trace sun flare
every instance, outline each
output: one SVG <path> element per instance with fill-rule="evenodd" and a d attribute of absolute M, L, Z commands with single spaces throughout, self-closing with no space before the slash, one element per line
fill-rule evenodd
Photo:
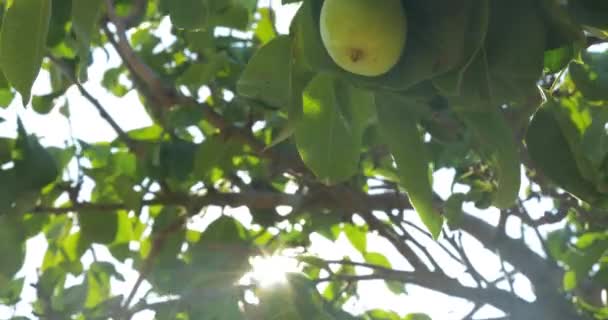
<path fill-rule="evenodd" d="M 286 273 L 298 271 L 298 264 L 295 259 L 283 256 L 259 256 L 252 258 L 251 262 L 252 268 L 250 275 L 251 279 L 263 287 L 268 287 L 286 282 Z"/>

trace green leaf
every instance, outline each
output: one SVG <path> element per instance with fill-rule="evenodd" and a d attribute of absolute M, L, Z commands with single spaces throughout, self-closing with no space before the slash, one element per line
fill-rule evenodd
<path fill-rule="evenodd" d="M 52 0 L 51 9 L 52 13 L 50 21 L 48 36 L 47 41 L 47 46 L 50 48 L 54 47 L 58 45 L 63 41 L 66 34 L 66 24 L 70 21 L 71 9 L 72 4 L 73 0 Z"/>
<path fill-rule="evenodd" d="M 18 278 L 20 279 L 15 279 L 8 282 L 8 284 L 2 283 L 2 280 L 0 280 L 0 303 L 9 306 L 17 304 L 21 299 L 21 294 L 24 286 L 25 278 Z"/>
<path fill-rule="evenodd" d="M 112 264 L 104 262 L 94 262 L 90 267 L 89 271 L 87 272 L 85 281 L 87 289 L 86 298 L 84 304 L 86 308 L 92 308 L 105 301 L 110 297 L 111 292 L 110 281 L 110 277 L 115 276 L 121 276 L 116 271 Z"/>
<path fill-rule="evenodd" d="M 490 10 L 490 4 L 488 0 L 482 0 L 477 4 L 472 6 L 470 15 L 470 19 L 467 26 L 467 31 L 465 34 L 465 57 L 467 57 L 463 65 L 440 76 L 436 77 L 432 80 L 434 85 L 444 94 L 449 95 L 460 95 L 463 78 L 465 73 L 477 55 L 479 51 L 483 46 L 488 30 Z"/>
<path fill-rule="evenodd" d="M 72 18 L 72 27 L 80 45 L 80 50 L 79 54 L 82 59 L 88 60 L 90 42 L 93 36 L 96 31 L 97 23 L 101 15 L 103 0 L 90 0 L 86 1 L 80 0 L 72 0 L 72 10 L 71 14 Z"/>
<path fill-rule="evenodd" d="M 265 44 L 277 36 L 274 24 L 275 23 L 274 18 L 275 12 L 270 8 L 259 8 L 258 12 L 261 17 L 257 22 L 257 26 L 254 32 L 255 32 L 256 37 L 260 40 L 262 44 Z"/>
<path fill-rule="evenodd" d="M 582 44 L 585 38 L 582 27 L 572 19 L 572 17 L 566 6 L 563 2 L 554 0 L 543 0 L 539 1 L 542 14 L 548 28 L 548 41 L 547 48 L 553 51 L 556 49 L 570 49 L 568 55 L 570 59 L 574 58 L 576 47 Z"/>
<path fill-rule="evenodd" d="M 218 73 L 224 68 L 228 61 L 228 58 L 223 54 L 216 54 L 212 55 L 208 55 L 206 59 L 205 63 L 194 63 L 185 71 L 177 81 L 178 84 L 186 84 L 184 85 L 199 87 L 207 84 L 215 78 Z"/>
<path fill-rule="evenodd" d="M 578 285 L 577 276 L 576 272 L 572 271 L 568 271 L 564 274 L 563 281 L 563 286 L 564 290 L 568 292 L 574 290 Z"/>
<path fill-rule="evenodd" d="M 45 95 L 39 96 L 34 96 L 32 99 L 32 107 L 36 112 L 40 114 L 45 115 L 51 112 L 55 105 L 55 99 L 59 96 L 63 95 L 65 92 L 56 92 L 58 93 L 53 93 Z"/>
<path fill-rule="evenodd" d="M 197 243 L 193 244 L 191 249 L 192 265 L 198 270 L 197 281 L 201 281 L 201 284 L 217 283 L 219 281 L 236 281 L 249 267 L 248 258 L 251 248 L 249 242 L 243 239 L 245 235 L 245 231 L 243 227 L 239 222 L 232 218 L 226 217 L 222 217 L 215 221 L 202 233 L 201 238 Z"/>
<path fill-rule="evenodd" d="M 12 2 L 5 15 L 0 33 L 0 65 L 5 76 L 21 95 L 23 104 L 26 105 L 30 99 L 31 89 L 40 69 L 45 52 L 45 48 L 51 13 L 51 0 L 20 0 Z"/>
<path fill-rule="evenodd" d="M 370 264 L 388 269 L 392 269 L 392 265 L 386 256 L 380 253 L 376 252 L 366 252 L 364 255 L 365 261 Z"/>
<path fill-rule="evenodd" d="M 582 92 L 585 98 L 592 100 L 608 100 L 608 50 L 602 52 L 584 52 L 582 56 L 584 63 L 574 62 L 570 64 L 569 69 L 570 75 L 577 88 Z"/>
<path fill-rule="evenodd" d="M 357 172 L 361 145 L 361 137 L 345 112 L 353 105 L 347 102 L 355 100 L 340 99 L 344 97 L 353 97 L 348 93 L 349 88 L 340 85 L 337 79 L 325 74 L 319 74 L 308 85 L 304 94 L 302 119 L 297 123 L 295 135 L 298 150 L 304 162 L 324 184 L 334 184 L 348 179 Z"/>
<path fill-rule="evenodd" d="M 125 71 L 124 68 L 117 67 L 115 68 L 110 68 L 106 70 L 103 76 L 101 83 L 102 85 L 116 96 L 121 97 L 127 94 L 129 89 L 124 85 L 120 81 L 120 76 L 123 75 Z"/>
<path fill-rule="evenodd" d="M 89 243 L 109 244 L 115 241 L 118 231 L 118 216 L 116 212 L 108 211 L 100 211 L 86 210 L 79 213 L 79 223 L 81 230 L 82 240 L 86 243 L 91 244 Z"/>
<path fill-rule="evenodd" d="M 13 100 L 15 96 L 14 92 L 9 89 L 0 89 L 0 108 L 6 108 L 10 105 Z"/>
<path fill-rule="evenodd" d="M 430 158 L 429 153 L 422 139 L 421 133 L 418 129 L 416 119 L 412 118 L 411 106 L 403 105 L 404 101 L 393 95 L 386 93 L 380 93 L 375 96 L 379 124 L 382 137 L 388 146 L 396 162 L 400 180 L 400 184 L 406 191 L 412 205 L 434 238 L 439 237 L 443 223 L 443 217 L 434 206 L 432 185 L 429 170 Z"/>
<path fill-rule="evenodd" d="M 580 171 L 575 158 L 569 148 L 563 148 L 569 145 L 568 141 L 564 135 L 559 123 L 551 109 L 546 105 L 537 111 L 528 129 L 525 139 L 528 152 L 537 169 L 559 186 L 575 196 L 594 205 L 600 200 L 601 196 L 597 191 L 592 183 L 584 178 Z"/>
<path fill-rule="evenodd" d="M 178 28 L 194 30 L 203 28 L 206 24 L 207 20 L 208 11 L 204 0 L 160 0 L 160 7 L 169 13 L 173 25 Z"/>
<path fill-rule="evenodd" d="M 463 202 L 466 200 L 464 194 L 460 193 L 454 193 L 447 199 L 444 206 L 444 210 L 448 225 L 453 229 L 458 229 L 461 224 L 464 213 L 462 209 Z"/>
<path fill-rule="evenodd" d="M 565 47 L 546 51 L 544 57 L 544 67 L 546 73 L 558 73 L 568 65 L 575 57 L 576 52 L 573 48 L 569 47 Z"/>
<path fill-rule="evenodd" d="M 185 181 L 192 173 L 194 166 L 194 161 L 196 149 L 196 145 L 185 140 L 177 139 L 177 140 L 161 144 L 160 155 L 160 162 L 161 166 L 165 171 L 165 177 L 173 179 L 177 182 Z"/>
<path fill-rule="evenodd" d="M 493 195 L 492 204 L 500 208 L 507 208 L 512 206 L 517 198 L 521 183 L 520 163 L 518 147 L 515 141 L 512 130 L 501 111 L 501 102 L 503 98 L 495 96 L 494 89 L 488 81 L 492 76 L 492 72 L 485 50 L 481 50 L 476 59 L 465 74 L 461 95 L 457 97 L 450 97 L 451 106 L 458 117 L 462 119 L 478 144 L 477 151 L 493 168 L 496 180 L 496 187 Z M 520 88 L 511 93 L 515 97 L 515 91 L 520 93 L 529 89 L 529 84 L 523 84 Z M 538 92 L 536 86 L 532 85 L 534 92 Z"/>
<path fill-rule="evenodd" d="M 351 243 L 355 249 L 364 254 L 367 250 L 367 231 L 360 228 L 356 226 L 349 224 L 345 224 L 343 228 L 344 233 Z"/>
<path fill-rule="evenodd" d="M 287 274 L 288 282 L 271 288 L 260 288 L 256 293 L 260 300 L 260 303 L 256 311 L 261 317 L 261 319 L 281 319 L 304 320 L 312 319 L 325 320 L 334 320 L 334 318 L 324 311 L 323 300 L 316 289 L 313 282 L 302 274 Z"/>
<path fill-rule="evenodd" d="M 370 319 L 393 320 L 402 320 L 402 317 L 397 313 L 393 311 L 389 311 L 380 309 L 375 309 L 368 311 L 366 314 L 372 318 Z"/>
<path fill-rule="evenodd" d="M 231 2 L 211 0 L 213 13 L 211 14 L 209 23 L 214 26 L 218 26 L 246 31 L 249 24 L 250 18 L 251 4 L 248 9 L 246 4 L 242 2 L 236 1 Z"/>
<path fill-rule="evenodd" d="M 54 181 L 59 174 L 58 167 L 52 155 L 40 145 L 39 141 L 34 136 L 28 136 L 20 120 L 18 122 L 18 131 L 19 135 L 16 141 L 15 148 L 17 155 L 15 159 L 15 172 L 19 179 L 17 183 L 18 187 L 21 192 L 34 191 L 38 191 L 43 187 Z"/>
<path fill-rule="evenodd" d="M 164 131 L 162 127 L 158 125 L 152 125 L 150 126 L 132 130 L 127 133 L 129 137 L 136 140 L 149 141 L 155 141 L 160 140 Z"/>
<path fill-rule="evenodd" d="M 493 166 L 495 170 L 497 186 L 493 195 L 493 199 L 492 204 L 500 208 L 507 208 L 512 206 L 517 198 L 520 189 L 521 181 L 519 151 L 514 139 L 512 131 L 501 112 L 497 107 L 488 106 L 486 112 L 475 112 L 459 111 L 458 114 L 472 131 L 475 137 L 480 143 L 479 148 L 482 154 Z"/>
<path fill-rule="evenodd" d="M 606 2 L 602 0 L 577 0 L 577 1 L 568 1 L 568 10 L 575 18 L 581 24 L 605 30 L 608 30 L 608 6 Z"/>
<path fill-rule="evenodd" d="M 18 216 L 10 214 L 2 214 L 0 217 L 0 255 L 3 259 L 0 259 L 0 282 L 1 284 L 3 279 L 11 279 L 14 275 L 22 266 L 25 256 L 25 240 L 23 227 Z"/>
<path fill-rule="evenodd" d="M 53 296 L 52 300 L 53 306 L 59 310 L 63 311 L 68 314 L 80 311 L 84 307 L 87 295 L 87 284 L 85 281 L 84 283 L 77 285 L 64 289 L 61 295 L 57 295 Z"/>
<path fill-rule="evenodd" d="M 233 140 L 228 138 L 224 138 L 220 136 L 208 136 L 197 148 L 195 155 L 194 169 L 194 173 L 197 178 L 203 180 L 207 179 L 212 176 L 214 167 L 226 170 L 232 168 L 232 159 L 237 153 L 241 147 Z"/>
<path fill-rule="evenodd" d="M 606 129 L 606 125 L 608 122 L 608 110 L 604 108 L 591 108 L 591 113 L 592 123 L 585 131 L 581 141 L 581 150 L 584 152 L 585 156 L 591 163 L 595 169 L 601 170 L 603 164 L 608 154 L 608 133 Z"/>
<path fill-rule="evenodd" d="M 491 16 L 486 40 L 484 45 L 485 57 L 487 61 L 488 75 L 480 79 L 481 84 L 489 85 L 491 98 L 494 104 L 498 105 L 509 102 L 525 102 L 531 94 L 536 92 L 536 84 L 542 73 L 544 65 L 544 55 L 546 44 L 547 32 L 546 27 L 539 14 L 535 2 L 527 0 L 514 0 L 510 1 L 490 1 Z M 512 24 L 513 17 L 517 17 L 518 23 Z"/>
<path fill-rule="evenodd" d="M 256 54 L 251 58 L 237 83 L 237 90 L 242 96 L 261 101 L 271 106 L 282 108 L 286 108 L 289 101 L 289 88 L 290 66 L 292 58 L 292 39 L 288 36 L 279 36 L 271 41 L 256 52 Z"/>
<path fill-rule="evenodd" d="M 420 313 L 414 313 L 404 316 L 406 317 L 402 320 L 432 320 L 428 315 Z"/>

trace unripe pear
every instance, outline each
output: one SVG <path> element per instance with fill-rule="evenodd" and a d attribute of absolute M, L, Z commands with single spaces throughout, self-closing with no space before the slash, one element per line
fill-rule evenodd
<path fill-rule="evenodd" d="M 379 76 L 389 71 L 399 60 L 405 47 L 407 28 L 407 22 L 405 12 L 400 0 L 325 0 L 321 9 L 320 24 L 321 37 L 324 45 L 334 62 L 343 69 L 352 73 L 365 76 Z"/>

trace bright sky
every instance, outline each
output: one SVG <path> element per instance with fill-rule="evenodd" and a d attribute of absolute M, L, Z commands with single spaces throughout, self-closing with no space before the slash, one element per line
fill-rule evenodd
<path fill-rule="evenodd" d="M 472 304 L 424 289 L 408 286 L 408 296 L 391 294 L 380 280 L 360 284 L 361 301 L 349 304 L 348 309 L 355 312 L 376 308 L 383 308 L 396 311 L 403 315 L 412 312 L 425 312 L 435 320 L 460 319 L 470 311 Z M 105 69 L 119 65 L 120 61 L 113 50 L 109 49 L 109 58 L 100 49 L 94 52 L 93 64 L 89 70 L 90 80 L 84 85 L 102 104 L 125 131 L 151 125 L 150 120 L 141 105 L 135 92 L 131 92 L 121 99 L 107 93 L 100 83 Z M 0 125 L 0 136 L 15 136 L 17 115 L 23 119 L 28 131 L 41 137 L 45 145 L 63 146 L 70 138 L 70 124 L 56 107 L 49 115 L 40 116 L 29 107 L 24 109 L 17 97 L 9 108 L 0 110 L 0 116 L 7 120 Z M 79 95 L 75 87 L 67 92 L 71 117 L 71 130 L 76 138 L 89 142 L 108 141 L 116 136 L 113 130 L 100 118 L 92 105 Z M 354 250 L 346 238 L 342 236 L 335 244 L 319 236 L 314 236 L 312 251 L 326 259 L 341 259 L 346 252 L 353 260 L 364 261 L 359 253 Z M 41 265 L 46 245 L 44 237 L 40 235 L 28 241 L 26 262 L 17 277 L 26 277 L 26 283 L 36 283 L 36 269 Z M 492 280 L 501 271 L 500 260 L 492 253 L 485 250 L 481 244 L 470 238 L 464 237 L 474 261 L 485 261 L 480 272 Z M 113 280 L 115 294 L 128 293 L 138 275 L 129 264 L 123 265 L 114 260 L 103 247 L 96 247 L 98 260 L 114 262 L 126 278 L 126 283 Z M 396 269 L 410 269 L 409 265 L 387 241 L 371 234 L 368 242 L 369 250 L 386 253 Z M 28 304 L 35 300 L 35 290 L 26 284 L 23 294 L 23 300 L 15 310 L 0 306 L 0 319 L 7 319 L 15 315 L 23 315 L 35 319 Z M 272 6 L 277 12 L 277 28 L 285 34 L 298 5 L 281 5 L 279 0 L 272 0 Z M 449 195 L 454 173 L 448 170 L 443 170 L 435 174 L 435 189 L 443 198 Z M 527 281 L 522 277 L 516 277 L 515 288 L 522 297 L 533 301 L 534 296 Z M 42 71 L 33 88 L 33 94 L 44 94 L 50 91 L 48 74 Z M 464 274 L 462 268 L 452 267 L 447 270 L 451 276 L 466 284 L 472 284 L 472 279 Z M 498 212 L 494 210 L 479 211 L 469 206 L 467 209 L 496 224 L 498 219 Z M 281 265 L 287 268 L 293 268 L 293 260 L 280 259 L 261 264 L 267 269 Z M 169 33 L 170 23 L 168 18 L 163 21 L 160 32 L 165 46 L 172 40 Z M 551 206 L 551 202 L 532 203 L 526 204 L 532 212 L 540 213 Z M 488 307 L 478 313 L 479 317 L 501 316 L 492 308 Z M 246 223 L 249 219 L 245 209 L 231 210 Z M 142 312 L 135 317 L 139 320 L 153 319 L 152 312 Z M 508 227 L 509 233 L 515 237 L 520 237 L 518 224 Z M 92 262 L 92 256 L 88 253 L 84 256 L 85 265 Z M 78 284 L 83 278 L 69 279 L 72 284 Z M 140 295 L 150 287 L 144 285 L 140 290 Z M 269 1 L 261 0 L 261 6 L 268 6 Z M 418 220 L 414 213 L 410 213 L 411 220 Z M 535 239 L 534 234 L 529 234 L 526 239 Z M 220 208 L 211 208 L 219 215 Z M 278 270 L 270 270 L 270 274 L 276 274 Z M 269 272 L 263 273 L 260 277 L 267 277 Z M 538 249 L 540 243 L 532 243 Z"/>

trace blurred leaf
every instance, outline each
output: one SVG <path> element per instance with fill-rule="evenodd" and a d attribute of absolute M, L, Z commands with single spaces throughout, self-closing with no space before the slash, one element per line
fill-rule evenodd
<path fill-rule="evenodd" d="M 420 313 L 413 313 L 405 316 L 404 320 L 432 320 L 428 315 Z"/>
<path fill-rule="evenodd" d="M 574 290 L 578 286 L 577 281 L 577 277 L 576 273 L 572 271 L 569 271 L 564 274 L 563 282 L 563 286 L 564 290 L 568 292 Z"/>
<path fill-rule="evenodd" d="M 110 296 L 111 292 L 110 281 L 110 277 L 119 275 L 112 264 L 103 262 L 95 262 L 90 267 L 86 275 L 87 292 L 85 304 L 86 308 L 92 308 L 107 300 Z"/>
<path fill-rule="evenodd" d="M 81 230 L 82 240 L 85 243 L 111 244 L 115 239 L 118 231 L 118 217 L 116 212 L 108 211 L 82 210 L 79 214 L 79 223 Z"/>
<path fill-rule="evenodd" d="M 10 214 L 2 214 L 0 217 L 0 255 L 2 258 L 0 261 L 0 284 L 3 279 L 11 279 L 14 275 L 22 266 L 25 256 L 25 240 L 23 228 L 18 216 Z"/>
<path fill-rule="evenodd" d="M 462 221 L 464 213 L 462 209 L 463 202 L 465 201 L 465 195 L 461 193 L 454 193 L 447 199 L 444 205 L 444 210 L 448 225 L 453 229 L 458 229 Z"/>
<path fill-rule="evenodd" d="M 248 259 L 248 254 L 252 251 L 249 242 L 244 239 L 245 231 L 243 227 L 239 222 L 232 218 L 226 217 L 221 217 L 210 225 L 202 234 L 200 239 L 197 243 L 193 244 L 191 250 L 192 264 L 197 269 L 198 273 L 196 281 L 202 281 L 201 284 L 223 282 L 230 282 L 241 277 L 249 266 Z"/>
<path fill-rule="evenodd" d="M 65 92 L 58 92 L 54 93 L 40 96 L 34 96 L 31 101 L 32 107 L 36 112 L 40 114 L 45 115 L 51 112 L 55 105 L 55 99 L 63 94 Z"/>
<path fill-rule="evenodd" d="M 214 168 L 228 169 L 231 168 L 232 162 L 232 157 L 236 155 L 238 150 L 241 148 L 234 140 L 228 138 L 224 138 L 220 136 L 209 136 L 202 144 L 198 145 L 195 155 L 194 172 L 197 178 L 201 179 L 205 179 L 210 177 Z"/>
<path fill-rule="evenodd" d="M 88 60 L 89 52 L 89 46 L 90 42 L 93 37 L 97 27 L 97 23 L 101 15 L 103 6 L 103 0 L 91 0 L 87 1 L 77 0 L 72 0 L 72 10 L 71 14 L 72 18 L 72 28 L 80 44 L 79 49 L 80 50 L 79 54 L 81 58 L 86 61 Z"/>
<path fill-rule="evenodd" d="M 568 7 L 569 11 L 575 18 L 581 24 L 605 30 L 608 29 L 608 6 L 605 1 L 599 0 L 578 0 L 576 1 L 568 1 Z"/>
<path fill-rule="evenodd" d="M 27 135 L 24 127 L 20 120 L 18 122 L 18 130 L 19 136 L 16 141 L 15 148 L 18 154 L 15 160 L 15 171 L 19 179 L 17 184 L 20 190 L 25 191 L 37 191 L 48 184 L 54 181 L 59 174 L 57 165 L 51 154 L 41 146 L 39 142 L 35 137 Z"/>
<path fill-rule="evenodd" d="M 53 296 L 52 303 L 53 307 L 57 310 L 63 311 L 67 314 L 75 313 L 81 310 L 84 306 L 86 300 L 87 294 L 87 286 L 86 282 L 81 284 L 69 287 L 63 290 L 62 294 Z"/>
<path fill-rule="evenodd" d="M 343 230 L 346 236 L 349 240 L 353 247 L 361 253 L 365 253 L 367 250 L 367 231 L 362 228 L 349 224 L 344 224 Z"/>
<path fill-rule="evenodd" d="M 384 310 L 380 309 L 375 309 L 368 311 L 366 314 L 372 319 L 377 320 L 375 319 L 384 320 L 402 320 L 401 316 L 397 313 L 393 311 Z"/>
<path fill-rule="evenodd" d="M 377 252 L 368 252 L 364 254 L 365 261 L 370 264 L 384 268 L 389 269 L 393 268 L 392 267 L 391 263 L 389 261 L 387 257 L 382 254 Z"/>
<path fill-rule="evenodd" d="M 171 23 L 178 28 L 189 29 L 202 29 L 206 24 L 209 12 L 205 4 L 205 0 L 160 0 L 160 7 L 168 12 L 171 18 Z"/>
<path fill-rule="evenodd" d="M 179 139 L 174 141 L 163 143 L 160 150 L 160 165 L 165 171 L 165 177 L 179 181 L 184 181 L 190 176 L 193 170 L 196 150 L 196 145 L 190 142 Z"/>
<path fill-rule="evenodd" d="M 31 89 L 40 69 L 45 52 L 45 48 L 51 14 L 51 0 L 20 0 L 13 2 L 5 14 L 0 33 L 0 63 L 3 73 L 9 81 L 22 96 L 23 105 L 27 104 L 30 99 Z"/>
<path fill-rule="evenodd" d="M 256 293 L 260 300 L 260 302 L 255 311 L 262 319 L 273 319 L 271 318 L 284 319 L 303 320 L 307 319 L 334 320 L 332 316 L 323 310 L 322 300 L 312 281 L 303 275 L 299 274 L 288 274 L 288 282 L 269 289 L 259 288 Z"/>
<path fill-rule="evenodd" d="M 255 32 L 256 37 L 261 41 L 262 45 L 267 43 L 277 36 L 274 24 L 275 23 L 274 18 L 275 12 L 270 8 L 259 8 L 258 13 L 260 17 L 257 22 L 257 25 L 254 32 Z"/>
<path fill-rule="evenodd" d="M 21 296 L 25 280 L 25 278 L 17 278 L 19 279 L 14 279 L 8 282 L 8 284 L 2 283 L 3 280 L 0 280 L 1 285 L 0 288 L 0 303 L 8 306 L 15 305 L 21 301 Z"/>

